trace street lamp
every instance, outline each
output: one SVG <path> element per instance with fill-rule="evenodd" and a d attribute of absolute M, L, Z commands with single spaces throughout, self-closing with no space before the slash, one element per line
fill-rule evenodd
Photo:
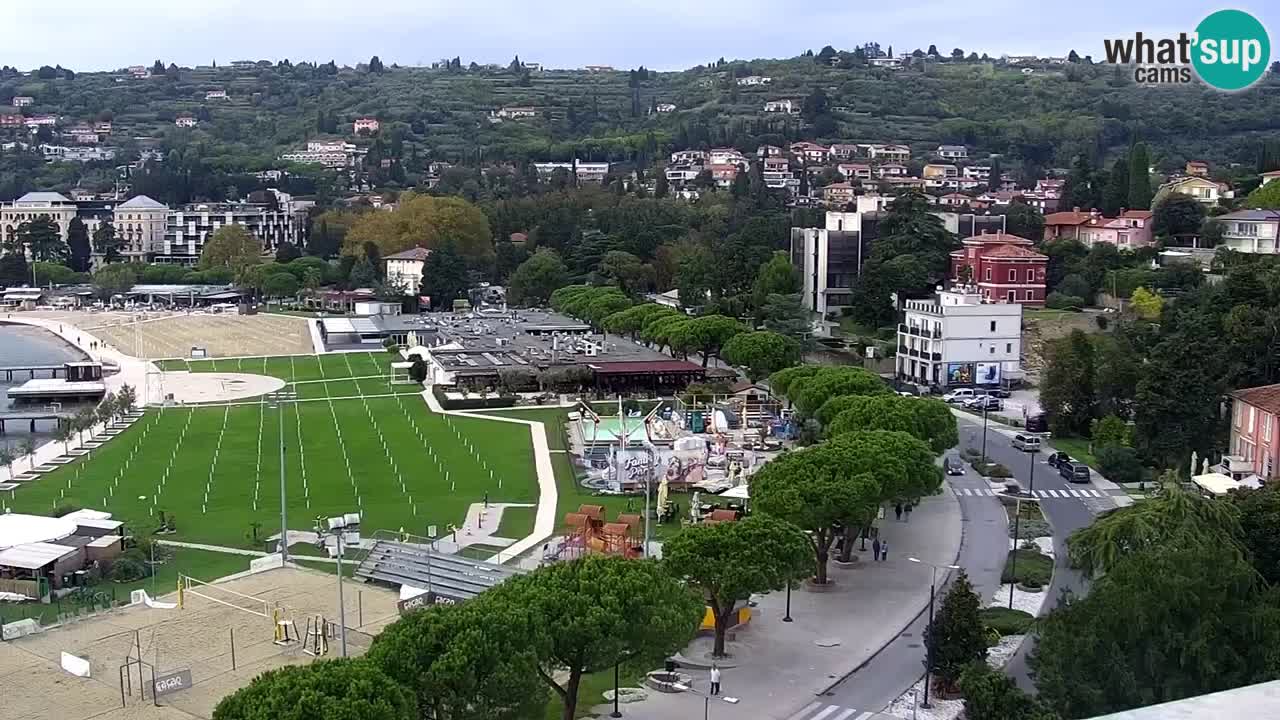
<path fill-rule="evenodd" d="M 950 564 L 939 565 L 914 557 L 908 557 L 910 562 L 928 565 L 932 570 L 929 606 L 929 624 L 926 630 L 926 634 L 931 632 L 934 618 L 934 606 L 936 586 L 936 574 L 939 569 L 959 570 L 961 566 Z M 931 673 L 933 645 L 926 636 L 926 667 L 924 691 L 924 697 L 921 707 L 930 708 L 929 699 L 929 692 L 931 680 Z"/>
<path fill-rule="evenodd" d="M 704 693 L 695 689 L 689 685 L 682 683 L 675 683 L 671 686 L 676 690 L 682 692 L 687 692 L 704 698 L 704 720 L 708 720 L 709 710 L 709 701 L 712 696 L 709 692 Z M 720 696 L 723 701 L 730 704 L 736 704 L 740 701 L 738 697 Z"/>
<path fill-rule="evenodd" d="M 613 709 L 609 716 L 612 718 L 619 718 L 623 716 L 619 709 L 619 663 L 615 661 L 614 676 L 614 694 Z"/>
<path fill-rule="evenodd" d="M 790 613 L 791 607 L 791 589 L 792 581 L 788 578 L 786 590 L 786 605 L 784 618 L 781 621 L 789 623 L 794 621 Z"/>
<path fill-rule="evenodd" d="M 982 457 L 981 459 L 984 464 L 989 462 L 986 455 L 987 443 L 988 413 L 987 404 L 984 400 L 983 407 L 983 425 L 982 448 Z"/>
<path fill-rule="evenodd" d="M 327 518 L 317 517 L 314 529 L 317 537 L 316 546 L 322 548 L 326 546 L 325 536 L 332 536 L 336 539 L 339 612 L 340 617 L 342 657 L 347 657 L 346 627 L 345 618 L 345 604 L 343 596 L 343 574 L 342 563 L 344 535 L 349 532 L 358 533 L 359 529 L 360 517 L 359 513 L 348 513 L 343 515 Z"/>
<path fill-rule="evenodd" d="M 1013 609 L 1014 590 L 1016 583 L 1016 561 L 1019 538 L 1020 518 L 1020 505 L 1022 498 L 1018 498 L 1015 502 L 1015 523 L 1013 541 L 1013 550 L 1010 555 L 1010 575 L 1009 608 Z M 1032 502 L 1035 502 L 1034 489 L 1034 473 L 1038 448 L 1031 448 L 1028 452 L 1030 459 L 1029 495 Z"/>
<path fill-rule="evenodd" d="M 296 393 L 292 391 L 278 391 L 267 396 L 269 408 L 278 410 L 279 446 L 280 515 L 280 525 L 281 531 L 279 544 L 282 566 L 288 563 L 287 510 L 287 502 L 285 464 L 284 413 L 284 404 L 296 401 Z"/>

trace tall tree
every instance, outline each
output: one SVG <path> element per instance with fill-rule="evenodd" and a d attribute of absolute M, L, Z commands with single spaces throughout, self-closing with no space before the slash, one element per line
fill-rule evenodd
<path fill-rule="evenodd" d="M 1032 696 L 1020 689 L 1014 679 L 984 662 L 971 663 L 963 672 L 960 681 L 960 688 L 964 698 L 964 716 L 969 720 L 1059 720 L 1059 716 Z"/>
<path fill-rule="evenodd" d="M 1099 195 L 1095 175 L 1088 157 L 1084 153 L 1076 156 L 1069 174 L 1061 190 L 1058 206 L 1063 210 L 1069 210 L 1077 207 L 1083 210 L 1099 207 Z"/>
<path fill-rule="evenodd" d="M 198 266 L 200 270 L 227 269 L 238 275 L 248 267 L 262 261 L 262 243 L 241 225 L 234 224 L 221 226 L 204 245 Z"/>
<path fill-rule="evenodd" d="M 469 286 L 465 260 L 457 251 L 452 240 L 446 240 L 431 253 L 424 262 L 420 294 L 430 297 L 432 308 L 449 308 L 454 300 L 462 297 Z"/>
<path fill-rule="evenodd" d="M 944 688 L 952 688 L 958 681 L 962 672 L 970 663 L 985 661 L 988 652 L 984 626 L 980 615 L 981 599 L 974 591 L 965 571 L 961 569 L 957 572 L 940 604 L 938 611 L 926 629 L 925 642 L 931 664 L 930 668 L 938 677 Z"/>
<path fill-rule="evenodd" d="M 706 608 L 692 590 L 666 573 L 655 561 L 590 555 L 578 559 L 559 563 L 508 580 L 492 590 L 495 612 L 508 613 L 522 620 L 521 626 L 531 630 L 538 675 L 563 702 L 563 720 L 574 720 L 577 714 L 579 690 L 583 675 L 612 668 L 621 663 L 652 664 L 662 660 L 691 641 Z"/>
<path fill-rule="evenodd" d="M 1001 160 L 998 156 L 991 160 L 987 188 L 988 190 L 994 192 L 1003 189 L 1003 172 Z"/>
<path fill-rule="evenodd" d="M 1101 210 L 1105 216 L 1116 217 L 1123 208 L 1129 208 L 1129 170 L 1130 160 L 1127 154 L 1117 158 L 1112 165 L 1102 197 Z M 1133 208 L 1141 210 L 1145 208 Z"/>
<path fill-rule="evenodd" d="M 811 551 L 806 537 L 795 525 L 764 515 L 754 515 L 741 521 L 693 526 L 669 539 L 663 546 L 663 564 L 669 573 L 697 588 L 702 594 L 715 619 L 714 657 L 725 657 L 725 638 L 740 605 L 745 603 L 752 594 L 780 590 L 789 583 L 804 578 L 811 568 Z"/>
<path fill-rule="evenodd" d="M 55 222 L 48 216 L 42 215 L 35 219 L 23 222 L 17 227 L 17 234 L 18 242 L 25 246 L 32 260 L 38 262 L 61 262 L 66 259 L 68 252 L 67 246 L 62 239 L 60 230 Z"/>
<path fill-rule="evenodd" d="M 103 221 L 94 231 L 92 239 L 94 252 L 102 256 L 104 263 L 110 263 L 117 262 L 120 258 L 119 248 L 120 244 L 116 236 L 114 225 L 109 221 Z"/>
<path fill-rule="evenodd" d="M 827 437 L 836 437 L 846 433 L 867 430 L 891 430 L 905 432 L 929 444 L 931 450 L 938 455 L 959 443 L 958 432 L 955 418 L 946 404 L 936 399 L 902 397 L 894 393 L 868 396 L 840 396 L 826 401 L 818 410 L 818 414 L 824 409 L 834 410 L 832 403 L 841 398 L 848 398 L 839 414 L 828 419 Z"/>
<path fill-rule="evenodd" d="M 19 286 L 31 281 L 31 271 L 22 252 L 9 252 L 0 257 L 0 285 L 9 286 Z"/>
<path fill-rule="evenodd" d="M 1168 193 L 1156 204 L 1152 220 L 1152 231 L 1157 237 L 1166 238 L 1195 235 L 1199 233 L 1205 218 L 1204 204 L 1184 193 Z"/>
<path fill-rule="evenodd" d="M 305 665 L 283 667 L 260 674 L 246 686 L 223 698 L 214 709 L 213 720 L 417 720 L 419 715 L 411 694 L 363 659 L 324 660 Z"/>
<path fill-rule="evenodd" d="M 1145 210 L 1151 207 L 1153 194 L 1150 177 L 1150 161 L 1146 144 L 1140 142 L 1135 144 L 1130 151 L 1128 207 L 1137 210 Z"/>
<path fill-rule="evenodd" d="M 568 284 L 568 271 L 556 252 L 548 248 L 539 248 L 532 256 L 521 264 L 512 275 L 508 284 L 508 298 L 514 305 L 537 306 L 547 303 L 552 292 Z"/>
<path fill-rule="evenodd" d="M 801 358 L 801 346 L 796 340 L 772 331 L 762 331 L 746 332 L 733 336 L 723 347 L 721 353 L 724 359 L 732 365 L 743 368 L 750 380 L 756 382 L 779 370 L 798 364 Z"/>
<path fill-rule="evenodd" d="M 92 285 L 95 296 L 103 300 L 108 300 L 115 295 L 124 293 L 131 289 L 137 281 L 137 276 L 133 268 L 126 264 L 116 264 L 102 267 L 92 274 Z"/>
<path fill-rule="evenodd" d="M 77 216 L 71 220 L 68 226 L 68 232 L 67 243 L 69 251 L 69 267 L 77 272 L 88 272 L 91 264 L 91 254 L 90 239 L 87 227 Z"/>
<path fill-rule="evenodd" d="M 703 367 L 707 367 L 710 358 L 719 356 L 722 348 L 731 338 L 740 333 L 746 332 L 748 328 L 738 320 L 721 315 L 705 315 L 688 320 L 673 330 L 676 342 L 683 347 L 695 350 L 701 354 Z"/>
<path fill-rule="evenodd" d="M 1047 365 L 1042 383 L 1040 400 L 1042 405 L 1048 413 L 1055 432 L 1070 435 L 1082 436 L 1087 433 L 1091 422 L 1097 415 L 1097 400 L 1093 387 L 1095 375 L 1094 348 L 1090 338 L 1081 330 L 1075 330 L 1067 337 L 1053 341 L 1046 349 Z"/>

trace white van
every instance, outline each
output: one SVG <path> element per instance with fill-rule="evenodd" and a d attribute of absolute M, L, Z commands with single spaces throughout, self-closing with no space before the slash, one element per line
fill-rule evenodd
<path fill-rule="evenodd" d="M 971 388 L 959 388 L 951 391 L 943 395 L 941 399 L 945 402 L 951 404 L 958 404 L 976 397 L 975 390 Z"/>
<path fill-rule="evenodd" d="M 1013 447 L 1026 452 L 1038 452 L 1041 447 L 1041 441 L 1040 437 L 1033 435 L 1019 433 L 1014 436 L 1012 443 Z"/>

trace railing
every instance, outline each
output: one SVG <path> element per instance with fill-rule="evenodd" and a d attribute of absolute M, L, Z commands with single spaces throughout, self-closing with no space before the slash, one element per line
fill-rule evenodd
<path fill-rule="evenodd" d="M 941 331 L 918 327 L 900 323 L 898 326 L 899 331 L 909 334 L 921 337 L 941 339 Z"/>

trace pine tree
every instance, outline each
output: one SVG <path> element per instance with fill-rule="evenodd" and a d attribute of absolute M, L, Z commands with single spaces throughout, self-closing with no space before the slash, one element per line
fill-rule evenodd
<path fill-rule="evenodd" d="M 1127 155 L 1120 157 L 1113 163 L 1107 185 L 1103 192 L 1101 208 L 1105 216 L 1112 217 L 1118 215 L 1121 209 L 1129 207 L 1128 203 L 1129 189 L 1129 169 L 1130 161 Z"/>
<path fill-rule="evenodd" d="M 91 252 L 89 233 L 84 222 L 77 217 L 72 219 L 68 225 L 67 240 L 69 251 L 69 265 L 75 272 L 88 272 L 90 268 Z"/>
<path fill-rule="evenodd" d="M 660 170 L 655 181 L 655 186 L 654 197 L 660 199 L 667 197 L 669 190 L 669 186 L 668 181 L 664 172 Z"/>
<path fill-rule="evenodd" d="M 1150 181 L 1149 166 L 1150 162 L 1147 148 L 1144 143 L 1139 142 L 1134 145 L 1130 153 L 1129 176 L 1128 207 L 1132 209 L 1146 210 L 1151 208 L 1153 194 Z"/>
<path fill-rule="evenodd" d="M 983 623 L 980 616 L 981 600 L 974 591 L 964 570 L 958 570 L 932 622 L 927 629 L 925 640 L 931 662 L 931 669 L 946 687 L 954 686 L 964 668 L 973 662 L 984 660 L 988 652 Z"/>
<path fill-rule="evenodd" d="M 1001 162 L 999 157 L 994 157 L 990 164 L 990 172 L 988 182 L 988 190 L 993 192 L 1001 190 L 1003 185 L 1002 176 L 1003 172 Z"/>
<path fill-rule="evenodd" d="M 1078 207 L 1084 211 L 1097 206 L 1097 194 L 1094 185 L 1094 174 L 1088 158 L 1084 155 L 1078 155 L 1075 160 L 1070 173 L 1063 186 L 1058 205 L 1060 209 L 1067 210 Z"/>

